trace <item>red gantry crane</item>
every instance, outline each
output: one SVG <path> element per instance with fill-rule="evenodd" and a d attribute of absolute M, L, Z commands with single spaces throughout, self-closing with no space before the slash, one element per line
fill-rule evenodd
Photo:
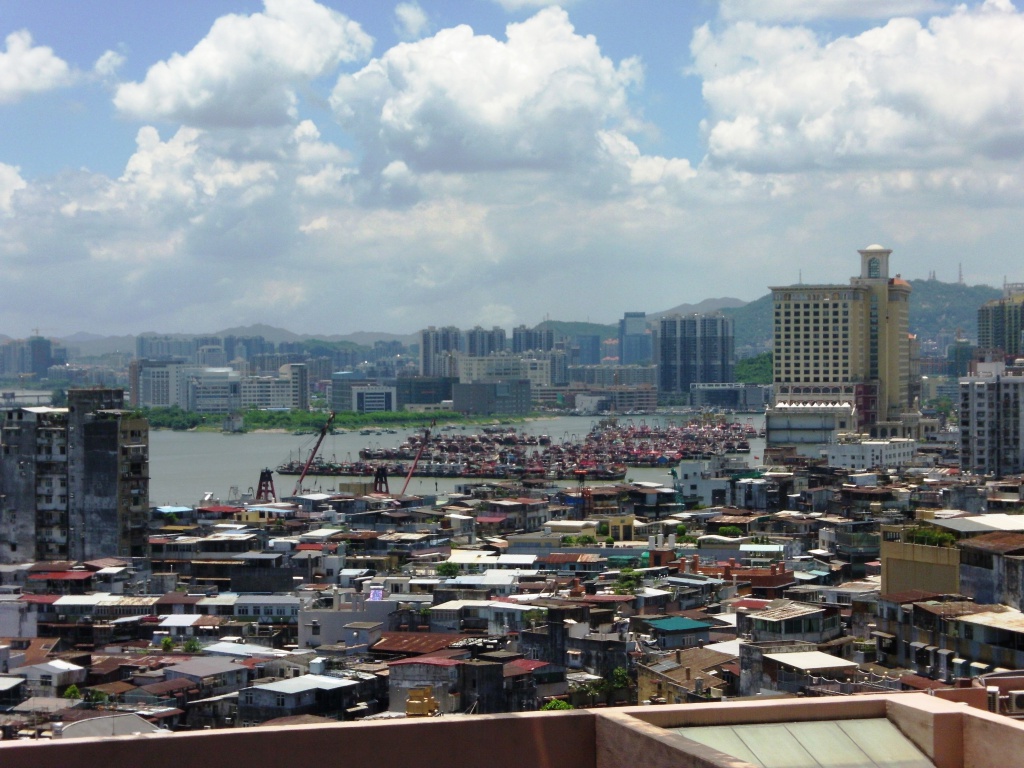
<path fill-rule="evenodd" d="M 327 421 L 321 429 L 315 444 L 307 460 L 297 481 L 293 492 L 293 496 L 297 496 L 301 491 L 303 481 L 307 474 L 325 437 L 329 433 L 336 415 L 335 411 L 331 411 Z"/>

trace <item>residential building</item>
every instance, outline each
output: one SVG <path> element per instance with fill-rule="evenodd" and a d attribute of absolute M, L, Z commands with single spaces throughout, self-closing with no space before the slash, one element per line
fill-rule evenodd
<path fill-rule="evenodd" d="M 458 371 L 457 364 L 454 360 L 456 354 L 464 350 L 461 330 L 453 326 L 438 328 L 431 326 L 420 332 L 420 359 L 419 372 L 421 376 L 450 376 L 457 375 Z"/>
<path fill-rule="evenodd" d="M 495 326 L 490 331 L 478 326 L 465 332 L 465 350 L 467 355 L 471 357 L 485 357 L 489 355 L 502 353 L 506 351 L 507 342 L 505 329 Z"/>
<path fill-rule="evenodd" d="M 8 563 L 41 560 L 89 559 L 113 555 L 142 556 L 148 552 L 148 422 L 123 410 L 123 390 L 69 390 L 67 408 L 30 407 L 5 409 L 2 413 L 3 452 L 0 456 L 0 493 L 3 523 L 0 527 L 0 562 Z"/>
<path fill-rule="evenodd" d="M 978 345 L 980 349 L 1001 351 L 1004 356 L 1017 357 L 1024 355 L 1024 283 L 1005 283 L 1003 298 L 987 302 L 978 309 Z"/>
<path fill-rule="evenodd" d="M 1024 367 L 1015 366 L 1008 368 L 1003 363 L 978 363 L 977 375 L 960 379 L 960 460 L 962 470 L 999 477 L 1024 472 Z"/>
<path fill-rule="evenodd" d="M 549 351 L 553 349 L 555 344 L 554 331 L 550 329 L 528 328 L 523 324 L 513 329 L 512 342 L 512 353 L 523 353 L 529 351 Z"/>
<path fill-rule="evenodd" d="M 528 380 L 532 388 L 548 386 L 552 385 L 551 361 L 531 358 L 524 355 L 496 354 L 484 357 L 461 356 L 459 360 L 459 384 L 468 384 L 479 382 L 493 382 L 507 380 Z"/>
<path fill-rule="evenodd" d="M 691 385 L 696 384 L 732 382 L 734 377 L 734 322 L 721 314 L 700 315 L 696 314 L 683 316 L 678 314 L 661 318 L 658 336 L 658 350 L 657 361 L 659 376 L 659 388 L 663 394 L 689 394 Z"/>
<path fill-rule="evenodd" d="M 898 275 L 889 277 L 890 250 L 874 244 L 860 251 L 861 273 L 846 285 L 837 284 L 795 285 L 772 288 L 774 311 L 774 379 L 776 404 L 842 404 L 855 407 L 855 430 L 876 437 L 916 437 L 917 422 L 911 407 L 911 363 L 909 329 L 909 300 L 912 287 Z"/>

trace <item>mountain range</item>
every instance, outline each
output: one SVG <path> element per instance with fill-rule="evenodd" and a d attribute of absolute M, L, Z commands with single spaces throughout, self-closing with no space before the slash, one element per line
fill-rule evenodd
<path fill-rule="evenodd" d="M 911 281 L 910 331 L 925 340 L 957 334 L 972 340 L 977 337 L 977 310 L 984 302 L 1001 297 L 1001 291 L 988 285 L 971 286 L 928 279 Z M 747 356 L 769 349 L 772 332 L 772 295 L 767 294 L 751 302 L 729 297 L 707 299 L 695 304 L 684 303 L 669 309 L 647 313 L 648 322 L 656 322 L 662 317 L 675 314 L 720 312 L 734 319 L 737 354 Z M 207 335 L 261 336 L 274 343 L 303 341 L 312 339 L 370 347 L 377 341 L 399 341 L 405 344 L 417 343 L 419 335 L 364 331 L 345 334 L 297 334 L 286 329 L 263 324 L 225 328 Z M 80 357 L 93 357 L 116 352 L 134 352 L 136 336 L 131 335 L 105 337 L 83 331 L 59 340 L 67 346 L 75 348 Z M 604 339 L 617 337 L 618 323 L 605 324 L 575 321 L 546 320 L 537 326 L 567 336 L 598 334 Z M 208 334 L 166 334 L 179 337 Z"/>

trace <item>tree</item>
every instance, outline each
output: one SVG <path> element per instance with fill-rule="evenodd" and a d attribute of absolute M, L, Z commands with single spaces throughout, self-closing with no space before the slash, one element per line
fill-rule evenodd
<path fill-rule="evenodd" d="M 598 535 L 603 536 L 609 536 L 609 527 L 607 522 L 601 522 L 598 526 Z"/>
<path fill-rule="evenodd" d="M 198 653 L 202 650 L 202 646 L 198 639 L 194 637 L 189 637 L 183 645 L 183 650 L 187 653 L 193 654 Z"/>
<path fill-rule="evenodd" d="M 738 537 L 743 535 L 742 529 L 737 526 L 723 526 L 718 529 L 718 535 L 729 537 Z"/>
<path fill-rule="evenodd" d="M 631 568 L 624 568 L 620 573 L 613 587 L 613 592 L 617 594 L 635 594 L 642 585 L 643 579 L 641 574 Z"/>
<path fill-rule="evenodd" d="M 452 578 L 458 576 L 460 570 L 458 564 L 450 561 L 445 561 L 436 566 L 435 571 L 437 575 L 446 578 Z"/>
<path fill-rule="evenodd" d="M 615 543 L 615 539 L 613 537 L 609 536 L 605 539 L 605 545 L 608 547 L 614 547 Z"/>
<path fill-rule="evenodd" d="M 76 684 L 73 683 L 66 689 L 63 695 L 65 699 L 81 699 L 82 697 L 79 689 Z"/>
<path fill-rule="evenodd" d="M 676 535 L 679 537 L 685 536 L 687 533 L 687 526 L 684 524 L 680 524 L 676 526 Z"/>
<path fill-rule="evenodd" d="M 546 703 L 541 707 L 541 711 L 553 711 L 570 710 L 574 709 L 573 705 L 566 701 L 559 699 L 553 699 Z"/>
<path fill-rule="evenodd" d="M 168 635 L 164 637 L 161 641 L 161 648 L 163 652 L 168 653 L 173 651 L 175 644 L 173 638 Z"/>

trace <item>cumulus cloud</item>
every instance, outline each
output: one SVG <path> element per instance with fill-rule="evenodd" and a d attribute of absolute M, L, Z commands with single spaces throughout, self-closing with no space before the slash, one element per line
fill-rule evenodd
<path fill-rule="evenodd" d="M 112 50 L 107 50 L 99 57 L 94 65 L 94 72 L 102 78 L 111 78 L 115 77 L 118 71 L 125 61 L 125 57 L 121 54 Z"/>
<path fill-rule="evenodd" d="M 296 87 L 332 71 L 342 62 L 358 61 L 369 55 L 373 41 L 356 22 L 311 0 L 265 0 L 265 11 L 248 16 L 229 15 L 218 18 L 205 38 L 185 55 L 176 55 L 151 67 L 142 83 L 125 83 L 118 88 L 113 102 L 122 113 L 143 120 L 169 120 L 199 127 L 245 127 L 283 124 L 295 119 Z"/>
<path fill-rule="evenodd" d="M 629 121 L 628 90 L 642 79 L 639 62 L 630 58 L 617 65 L 602 54 L 594 37 L 577 35 L 563 9 L 548 9 L 521 23 L 508 25 L 506 42 L 475 33 L 467 25 L 443 30 L 430 38 L 396 46 L 353 75 L 342 75 L 330 100 L 341 123 L 364 143 L 369 165 L 382 169 L 399 160 L 414 172 L 470 172 L 516 169 L 548 170 L 589 165 L 603 154 L 600 132 Z"/>
<path fill-rule="evenodd" d="M 11 213 L 12 199 L 16 191 L 23 189 L 27 186 L 25 181 L 21 176 L 18 168 L 0 162 L 0 212 Z"/>
<path fill-rule="evenodd" d="M 709 161 L 755 171 L 864 167 L 865 162 L 883 167 L 941 167 L 967 161 L 977 156 L 995 160 L 1024 157 L 1024 80 L 1013 74 L 1024 70 L 1024 16 L 1001 0 L 976 8 L 958 7 L 951 15 L 931 18 L 926 24 L 908 18 L 896 19 L 856 36 L 824 41 L 804 27 L 763 26 L 744 20 L 715 33 L 707 24 L 695 32 L 691 46 L 696 71 L 703 79 L 703 92 L 709 115 L 705 125 Z"/>
<path fill-rule="evenodd" d="M 67 63 L 55 55 L 50 47 L 33 45 L 32 35 L 26 30 L 21 30 L 9 34 L 6 39 L 6 50 L 0 53 L 0 104 L 17 102 L 26 95 L 51 90 L 68 84 L 71 79 L 71 73 Z"/>
<path fill-rule="evenodd" d="M 722 0 L 719 10 L 721 17 L 728 20 L 746 19 L 773 22 L 797 21 L 802 22 L 818 19 L 851 18 L 890 18 L 896 16 L 912 16 L 937 12 L 948 5 L 938 0 Z"/>
<path fill-rule="evenodd" d="M 402 40 L 414 40 L 423 36 L 429 30 L 429 20 L 423 9 L 416 2 L 404 2 L 398 4 L 395 9 L 396 32 Z"/>

